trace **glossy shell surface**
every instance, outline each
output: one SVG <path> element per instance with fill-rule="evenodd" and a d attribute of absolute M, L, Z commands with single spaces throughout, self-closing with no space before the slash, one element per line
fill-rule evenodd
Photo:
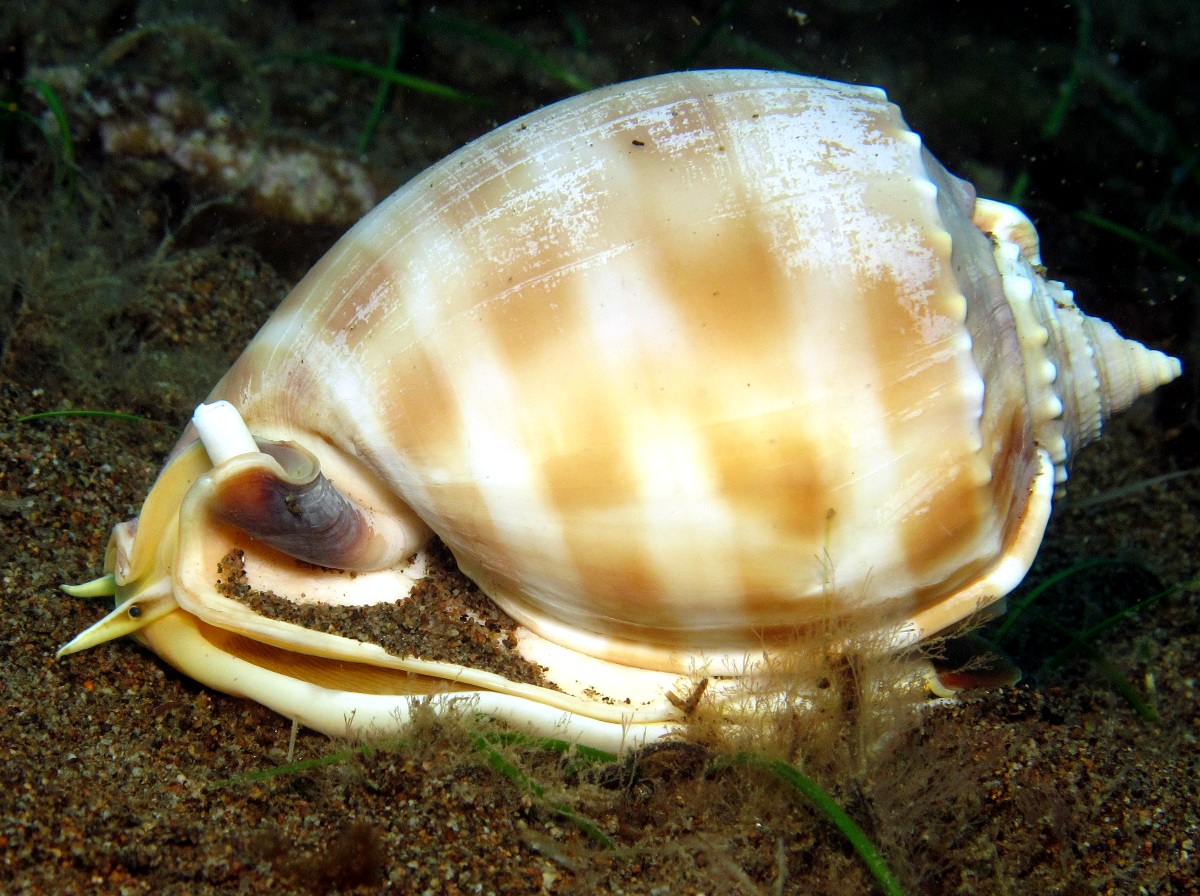
<path fill-rule="evenodd" d="M 1018 210 L 985 201 L 939 165 L 881 91 L 774 72 L 722 71 L 666 75 L 598 90 L 545 108 L 482 137 L 416 178 L 351 229 L 296 288 L 209 397 L 233 404 L 258 444 L 222 463 L 200 448 L 190 427 L 143 510 L 164 535 L 117 529 L 108 561 L 120 603 L 150 593 L 171 610 L 142 631 L 155 650 L 194 675 L 160 627 L 212 626 L 289 651 L 416 669 L 261 616 L 214 590 L 217 562 L 239 549 L 252 583 L 297 602 L 366 603 L 400 598 L 423 571 L 421 548 L 432 530 L 450 549 L 463 572 L 518 622 L 520 651 L 548 669 L 568 698 L 484 683 L 476 691 L 515 694 L 511 718 L 568 713 L 622 727 L 646 718 L 665 732 L 679 712 L 662 698 L 681 674 L 730 676 L 833 618 L 901 645 L 949 627 L 997 601 L 1022 578 L 1037 550 L 1069 454 L 1097 435 L 1102 419 L 1178 373 L 1178 364 L 1079 312 L 1065 288 L 1042 277 L 1035 230 Z M 269 490 L 221 484 L 267 440 L 300 446 L 258 452 L 303 480 L 308 456 L 378 538 L 351 533 L 336 550 L 304 528 L 284 543 L 259 511 L 234 506 L 267 502 Z M 361 571 L 354 579 L 298 565 L 294 558 Z M 586 692 L 599 690 L 607 708 L 591 709 Z"/>

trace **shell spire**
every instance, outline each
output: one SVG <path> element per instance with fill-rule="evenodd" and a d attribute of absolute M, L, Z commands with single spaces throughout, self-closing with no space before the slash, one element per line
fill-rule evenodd
<path fill-rule="evenodd" d="M 1085 314 L 1075 303 L 1073 293 L 1060 282 L 1043 278 L 1037 231 L 1028 217 L 1011 205 L 978 198 L 973 213 L 974 224 L 993 237 L 995 259 L 1019 332 L 1035 438 L 1049 451 L 1056 467 L 1056 481 L 1061 484 L 1067 477 L 1067 459 L 1099 436 L 1104 422 L 1132 404 L 1137 399 L 1181 375 L 1180 360 L 1121 336 L 1109 322 Z"/>
<path fill-rule="evenodd" d="M 1179 360 L 1121 336 L 1109 322 L 1085 314 L 1074 302 L 1073 293 L 1057 281 L 1038 279 L 1041 283 L 1035 283 L 1035 311 L 1049 334 L 1049 352 L 1057 370 L 1055 391 L 1063 406 L 1061 423 L 1068 457 L 1098 438 L 1105 421 L 1130 405 L 1139 397 L 1181 375 Z"/>
<path fill-rule="evenodd" d="M 1136 341 L 1122 337 L 1112 325 L 1100 319 L 1081 314 L 1085 333 L 1092 348 L 1099 384 L 1097 395 L 1101 403 L 1100 414 L 1102 420 L 1122 411 L 1138 398 L 1177 378 L 1182 373 L 1180 360 L 1156 350 L 1151 349 Z"/>

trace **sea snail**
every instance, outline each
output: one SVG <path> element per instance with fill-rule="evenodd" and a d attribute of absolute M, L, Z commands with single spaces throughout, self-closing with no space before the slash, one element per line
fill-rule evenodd
<path fill-rule="evenodd" d="M 1070 456 L 1098 436 L 1105 419 L 1180 373 L 1179 362 L 1082 313 L 1062 284 L 1043 278 L 1036 229 L 1018 209 L 982 198 L 935 161 L 881 90 L 774 72 L 725 70 L 668 74 L 599 89 L 541 109 L 481 137 L 412 180 L 352 228 L 301 281 L 198 410 L 135 519 L 114 528 L 101 578 L 71 593 L 115 595 L 116 610 L 61 649 L 61 656 L 131 632 L 169 663 L 208 686 L 254 699 L 305 725 L 336 735 L 363 736 L 404 722 L 412 699 L 471 700 L 481 713 L 600 747 L 640 742 L 676 730 L 689 682 L 710 681 L 708 699 L 731 701 L 779 650 L 802 650 L 806 635 L 832 617 L 898 647 L 920 641 L 1002 600 L 1031 566 Z M 504 616 L 499 624 L 465 603 L 447 656 L 370 637 L 420 593 L 434 535 Z M 478 663 L 452 648 L 470 642 L 500 655 L 500 665 Z"/>

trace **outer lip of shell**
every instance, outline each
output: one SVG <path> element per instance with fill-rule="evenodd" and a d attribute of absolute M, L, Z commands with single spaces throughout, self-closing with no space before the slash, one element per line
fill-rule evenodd
<path fill-rule="evenodd" d="M 371 740 L 395 731 L 408 722 L 414 700 L 427 700 L 437 710 L 455 705 L 512 723 L 519 728 L 615 752 L 666 736 L 679 729 L 678 721 L 636 721 L 630 716 L 608 721 L 533 701 L 527 697 L 490 691 L 449 688 L 443 693 L 417 690 L 415 695 L 362 693 L 314 683 L 293 673 L 285 674 L 231 652 L 212 636 L 213 630 L 189 614 L 175 611 L 145 627 L 141 635 L 149 647 L 186 675 L 216 690 L 253 699 L 300 723 L 333 736 Z"/>
<path fill-rule="evenodd" d="M 906 634 L 905 643 L 914 644 L 974 616 L 987 607 L 992 612 L 1001 612 L 1004 604 L 996 605 L 1022 581 L 1033 562 L 1049 520 L 1055 483 L 1055 466 L 1048 452 L 1039 448 L 1037 452 L 1039 468 L 1031 484 L 1026 512 L 1005 551 L 983 576 L 957 591 L 952 595 L 913 615 L 908 624 L 900 630 Z"/>

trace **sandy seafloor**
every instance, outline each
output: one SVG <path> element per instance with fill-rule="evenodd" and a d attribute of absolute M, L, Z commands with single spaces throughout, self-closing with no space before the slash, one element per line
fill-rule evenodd
<path fill-rule="evenodd" d="M 272 777 L 253 777 L 287 762 L 291 724 L 268 710 L 197 686 L 128 640 L 58 662 L 54 650 L 104 611 L 56 587 L 98 575 L 111 525 L 134 514 L 187 415 L 294 281 L 359 213 L 334 205 L 325 222 L 305 223 L 294 202 L 255 200 L 134 139 L 106 145 L 100 119 L 139 131 L 154 110 L 204 138 L 297 153 L 299 145 L 362 164 L 383 192 L 495 124 L 576 91 L 552 66 L 479 37 L 480 24 L 513 37 L 593 85 L 684 66 L 778 66 L 885 86 L 943 163 L 1001 199 L 1027 174 L 1023 205 L 1039 224 L 1051 273 L 1070 282 L 1085 309 L 1184 359 L 1182 380 L 1140 404 L 1078 458 L 1038 560 L 1013 602 L 1053 574 L 1097 557 L 1129 561 L 1081 572 L 1045 595 L 1009 647 L 1027 674 L 1022 684 L 900 714 L 846 708 L 844 736 L 805 743 L 801 721 L 791 758 L 828 789 L 876 842 L 907 894 L 1200 894 L 1197 588 L 1179 588 L 1095 638 L 1092 656 L 1047 669 L 1066 637 L 1200 573 L 1200 475 L 1146 485 L 1146 479 L 1197 467 L 1198 125 L 1194 79 L 1200 15 L 1193 3 L 1077 3 L 1033 13 L 954 3 L 664 3 L 652 14 L 635 4 L 437 3 L 457 24 L 433 21 L 425 4 L 407 5 L 399 69 L 487 97 L 486 109 L 401 91 L 391 95 L 367 152 L 354 150 L 376 95 L 372 81 L 284 55 L 309 50 L 384 63 L 398 23 L 393 4 L 187 4 L 114 2 L 6 5 L 0 16 L 4 114 L 0 280 L 4 340 L 0 403 L 0 575 L 0 891 L 7 893 L 506 893 L 751 894 L 880 892 L 847 842 L 796 793 L 760 772 L 720 761 L 720 745 L 678 746 L 587 769 L 533 744 L 506 748 L 507 759 L 545 789 L 538 797 L 497 771 L 461 726 L 425 721 L 397 747 Z M 73 407 L 141 414 L 156 424 L 78 417 L 19 423 L 19 415 Z M 293 759 L 317 760 L 345 746 L 301 730 Z M 39 84 L 50 85 L 73 136 L 69 160 Z M 1132 229 L 1141 242 L 1113 232 L 1097 219 Z M 1055 103 L 1066 89 L 1065 117 L 1055 124 Z M 588 835 L 584 817 L 611 841 Z"/>

